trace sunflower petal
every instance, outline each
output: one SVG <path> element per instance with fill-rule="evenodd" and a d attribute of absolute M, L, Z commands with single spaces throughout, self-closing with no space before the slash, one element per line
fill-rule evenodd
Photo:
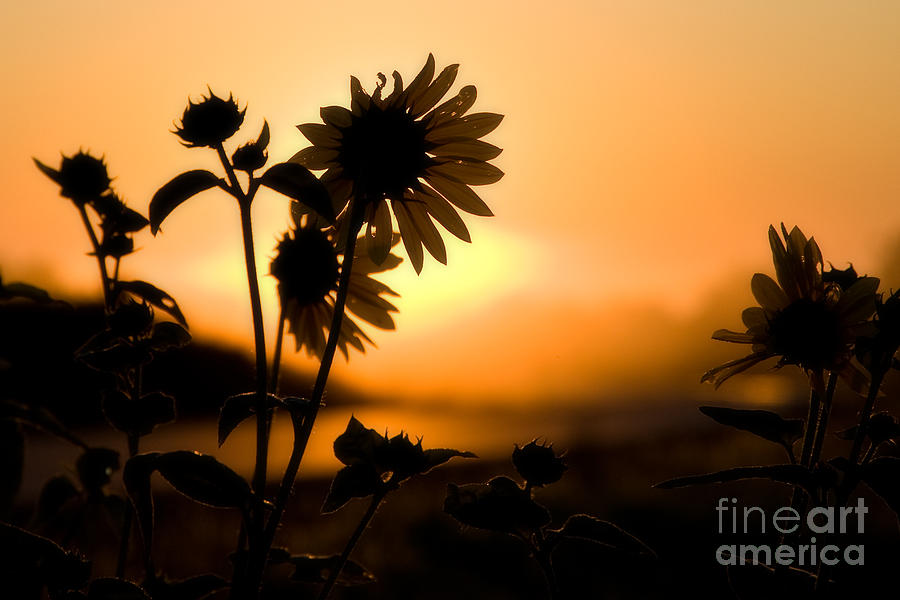
<path fill-rule="evenodd" d="M 464 140 L 445 143 L 428 151 L 435 156 L 444 156 L 462 158 L 483 161 L 489 161 L 498 156 L 503 151 L 500 148 L 481 140 L 465 139 Z"/>
<path fill-rule="evenodd" d="M 747 328 L 765 328 L 768 326 L 769 320 L 766 315 L 765 308 L 757 307 L 746 308 L 742 313 L 742 321 Z"/>
<path fill-rule="evenodd" d="M 469 85 L 461 88 L 457 95 L 437 107 L 423 117 L 423 121 L 429 123 L 432 128 L 450 121 L 461 117 L 473 106 L 477 96 L 477 91 L 475 86 Z"/>
<path fill-rule="evenodd" d="M 457 119 L 453 119 L 432 128 L 426 136 L 426 141 L 436 144 L 446 143 L 460 137 L 472 139 L 478 139 L 488 134 L 498 126 L 503 119 L 503 115 L 492 113 L 476 113 Z"/>
<path fill-rule="evenodd" d="M 426 169 L 426 174 L 434 173 L 470 185 L 485 185 L 494 183 L 500 180 L 505 173 L 490 163 L 480 161 L 457 159 L 442 159 Z"/>
<path fill-rule="evenodd" d="M 431 175 L 425 178 L 429 185 L 437 191 L 446 199 L 451 203 L 463 211 L 479 216 L 493 216 L 493 213 L 480 197 L 467 185 L 444 177 Z"/>
<path fill-rule="evenodd" d="M 775 355 L 769 353 L 755 353 L 727 362 L 705 372 L 701 378 L 701 382 L 713 382 L 717 390 L 726 380 L 739 373 L 740 373 L 763 361 Z"/>
<path fill-rule="evenodd" d="M 287 161 L 297 163 L 311 170 L 318 170 L 327 169 L 330 165 L 338 156 L 337 150 L 324 148 L 317 146 L 310 146 L 298 152 Z"/>
<path fill-rule="evenodd" d="M 770 276 L 760 273 L 755 273 L 751 280 L 751 290 L 754 296 L 762 308 L 775 311 L 782 310 L 788 306 L 789 302 L 788 296 L 785 293 Z"/>
<path fill-rule="evenodd" d="M 423 204 L 406 201 L 404 204 L 413 222 L 425 247 L 432 256 L 443 264 L 447 264 L 447 258 L 446 249 L 440 234 L 431 220 Z"/>
<path fill-rule="evenodd" d="M 403 86 L 403 82 L 400 73 L 395 70 L 392 74 L 393 82 L 393 88 L 391 93 L 385 99 L 385 105 L 388 107 L 393 107 L 402 98 Z"/>
<path fill-rule="evenodd" d="M 850 325 L 866 320 L 876 311 L 875 295 L 880 282 L 879 278 L 866 276 L 859 279 L 842 294 L 838 303 L 837 309 L 843 322 Z"/>
<path fill-rule="evenodd" d="M 413 196 L 414 199 L 423 203 L 429 214 L 448 231 L 458 238 L 467 242 L 471 242 L 471 237 L 464 222 L 454 208 L 442 197 L 437 192 L 426 186 L 421 189 L 414 191 Z"/>
<path fill-rule="evenodd" d="M 375 206 L 373 218 L 368 222 L 366 232 L 366 239 L 369 251 L 369 256 L 376 265 L 381 265 L 385 260 L 390 252 L 392 233 L 392 224 L 389 210 L 386 200 L 382 199 Z"/>
<path fill-rule="evenodd" d="M 340 131 L 330 125 L 311 123 L 297 125 L 297 129 L 315 146 L 332 149 L 337 149 L 340 144 Z"/>
<path fill-rule="evenodd" d="M 363 88 L 358 78 L 351 76 L 350 91 L 351 89 L 351 113 L 357 117 L 362 115 L 371 107 L 371 100 L 370 98 Z"/>
<path fill-rule="evenodd" d="M 421 239 L 405 206 L 405 202 L 392 201 L 392 208 L 397 221 L 403 243 L 412 264 L 417 274 L 421 272 L 424 258 Z"/>
<path fill-rule="evenodd" d="M 404 92 L 402 97 L 407 107 L 412 106 L 416 101 L 420 95 L 426 92 L 433 78 L 435 67 L 435 62 L 433 54 L 429 53 L 426 63 L 422 69 L 417 75 Z"/>
<path fill-rule="evenodd" d="M 718 329 L 712 335 L 712 339 L 722 341 L 737 343 L 745 343 L 747 344 L 755 342 L 756 336 L 746 332 L 736 332 L 725 329 Z"/>
<path fill-rule="evenodd" d="M 392 330 L 396 327 L 393 319 L 389 311 L 396 310 L 390 303 L 374 295 L 374 299 L 382 302 L 368 301 L 372 299 L 359 294 L 348 294 L 347 305 L 347 309 L 358 317 L 371 324 L 381 329 Z"/>
<path fill-rule="evenodd" d="M 352 113 L 344 107 L 336 106 L 330 106 L 320 108 L 320 115 L 324 122 L 329 125 L 336 128 L 345 128 L 350 126 L 352 122 Z"/>
<path fill-rule="evenodd" d="M 438 76 L 421 96 L 411 101 L 411 109 L 410 113 L 415 117 L 419 117 L 435 107 L 435 106 L 447 92 L 455 80 L 458 73 L 459 64 L 446 66 Z"/>

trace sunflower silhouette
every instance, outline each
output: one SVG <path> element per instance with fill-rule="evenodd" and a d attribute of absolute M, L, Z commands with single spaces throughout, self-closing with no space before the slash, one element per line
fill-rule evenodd
<path fill-rule="evenodd" d="M 305 348 L 308 355 L 322 358 L 326 345 L 326 337 L 333 318 L 338 284 L 340 255 L 334 244 L 335 231 L 331 228 L 324 230 L 315 226 L 313 218 L 303 221 L 297 229 L 287 232 L 276 248 L 276 255 L 270 265 L 270 272 L 278 281 L 279 298 L 291 333 L 295 338 L 297 352 Z M 360 319 L 381 329 L 392 330 L 396 327 L 391 314 L 398 309 L 382 296 L 399 296 L 390 287 L 372 278 L 372 274 L 389 270 L 397 266 L 402 260 L 391 252 L 379 266 L 366 257 L 367 247 L 365 240 L 357 240 L 345 309 Z M 338 345 L 346 360 L 349 345 L 365 353 L 364 343 L 375 344 L 347 314 L 342 320 Z"/>
<path fill-rule="evenodd" d="M 455 80 L 459 65 L 449 65 L 435 78 L 435 60 L 430 53 L 425 66 L 405 89 L 399 72 L 393 71 L 393 88 L 389 95 L 382 96 L 388 78 L 381 72 L 374 92 L 369 96 L 356 77 L 350 77 L 351 109 L 336 106 L 324 107 L 320 112 L 323 122 L 298 125 L 299 129 L 313 145 L 297 153 L 291 160 L 313 170 L 326 170 L 321 179 L 331 194 L 336 214 L 343 212 L 341 226 L 352 229 L 366 223 L 365 237 L 368 241 L 369 255 L 376 264 L 381 264 L 390 252 L 393 230 L 391 210 L 396 220 L 405 247 L 417 274 L 423 267 L 423 247 L 435 258 L 446 265 L 446 249 L 433 220 L 464 241 L 471 241 L 468 231 L 455 208 L 479 216 L 491 216 L 492 212 L 470 186 L 495 183 L 504 173 L 488 162 L 500 154 L 501 149 L 479 139 L 494 130 L 502 120 L 502 115 L 491 113 L 465 114 L 475 103 L 476 88 L 470 85 L 462 88 L 456 96 L 438 105 Z M 356 206 L 353 220 L 346 209 L 352 198 Z"/>
<path fill-rule="evenodd" d="M 783 243 L 774 227 L 770 226 L 768 234 L 778 283 L 763 273 L 756 273 L 751 280 L 751 290 L 760 306 L 745 309 L 741 316 L 747 331 L 739 332 L 722 329 L 715 331 L 712 337 L 717 340 L 752 345 L 752 353 L 709 370 L 702 376 L 702 381 L 711 381 L 717 387 L 731 377 L 769 358 L 780 356 L 777 367 L 793 363 L 806 371 L 828 369 L 853 382 L 858 381 L 860 375 L 850 361 L 852 354 L 851 348 L 858 335 L 868 327 L 867 322 L 875 309 L 875 293 L 880 281 L 873 277 L 823 277 L 823 261 L 819 247 L 813 238 L 807 239 L 797 226 L 789 232 L 782 224 Z"/>

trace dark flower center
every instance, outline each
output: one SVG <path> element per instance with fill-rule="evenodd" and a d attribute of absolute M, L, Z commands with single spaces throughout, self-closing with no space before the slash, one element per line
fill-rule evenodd
<path fill-rule="evenodd" d="M 425 138 L 425 125 L 417 121 L 403 109 L 384 110 L 373 105 L 362 117 L 354 117 L 350 126 L 342 130 L 342 138 L 338 160 L 345 172 L 369 197 L 370 202 L 385 197 L 400 198 L 407 188 L 414 187 L 427 165 Z"/>
<path fill-rule="evenodd" d="M 796 364 L 808 369 L 830 368 L 844 354 L 846 349 L 842 339 L 839 316 L 822 302 L 817 302 L 807 299 L 799 299 L 777 314 L 769 325 L 773 351 L 783 356 L 783 363 Z"/>
<path fill-rule="evenodd" d="M 302 305 L 307 305 L 322 301 L 324 297 L 336 288 L 339 268 L 336 253 L 333 246 L 324 234 L 317 230 L 299 229 L 292 239 L 289 234 L 278 246 L 277 255 L 270 265 L 271 274 L 279 280 L 279 291 L 283 305 L 293 300 Z"/>

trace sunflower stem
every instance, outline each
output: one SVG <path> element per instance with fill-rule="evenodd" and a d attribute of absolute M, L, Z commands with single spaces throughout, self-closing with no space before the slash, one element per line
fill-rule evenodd
<path fill-rule="evenodd" d="M 537 540 L 530 543 L 535 557 L 541 568 L 544 577 L 548 592 L 548 596 L 550 600 L 555 600 L 560 597 L 560 592 L 557 579 L 553 567 L 550 552 L 546 549 L 542 533 L 539 530 L 536 534 Z"/>
<path fill-rule="evenodd" d="M 269 387 L 276 396 L 279 390 L 279 372 L 282 353 L 284 334 L 284 330 L 286 319 L 286 315 L 283 305 L 279 312 L 278 326 L 274 352 L 273 356 L 271 377 Z"/>
<path fill-rule="evenodd" d="M 350 225 L 346 242 L 332 321 L 326 346 L 320 364 L 311 400 L 310 412 L 301 419 L 297 416 L 293 416 L 295 433 L 291 456 L 275 501 L 273 510 L 267 523 L 263 543 L 265 557 L 273 542 L 306 449 L 321 402 L 327 380 L 339 340 L 349 286 L 357 235 L 361 229 L 363 212 L 352 200 L 349 209 Z M 263 576 L 260 569 L 259 577 Z"/>
<path fill-rule="evenodd" d="M 100 250 L 100 244 L 89 218 L 84 203 L 79 208 L 80 215 L 91 242 L 94 253 L 97 259 L 103 288 L 103 292 L 104 308 L 107 313 L 111 310 L 110 301 L 110 281 L 104 256 Z"/>
<path fill-rule="evenodd" d="M 834 394 L 838 377 L 836 372 L 830 370 L 821 408 L 821 410 L 811 453 L 810 464 L 811 468 L 815 466 L 819 460 L 825 436 Z M 821 385 L 821 379 L 818 384 Z"/>
<path fill-rule="evenodd" d="M 339 558 L 338 563 L 332 569 L 328 578 L 318 596 L 318 600 L 326 600 L 338 579 L 342 570 L 348 561 L 350 555 L 371 521 L 377 509 L 381 502 L 386 496 L 386 491 L 374 494 L 368 508 L 347 543 Z"/>
<path fill-rule="evenodd" d="M 860 455 L 871 415 L 874 408 L 875 403 L 886 369 L 873 370 L 868 392 L 864 406 L 861 412 L 857 432 L 851 450 L 849 457 L 849 461 L 851 465 L 856 464 Z"/>
<path fill-rule="evenodd" d="M 818 422 L 821 397 L 819 393 L 819 387 L 816 382 L 821 380 L 822 375 L 821 371 L 814 371 L 810 376 L 810 388 L 809 409 L 805 425 L 805 433 L 801 453 L 801 465 L 809 468 L 815 436 L 816 426 Z"/>

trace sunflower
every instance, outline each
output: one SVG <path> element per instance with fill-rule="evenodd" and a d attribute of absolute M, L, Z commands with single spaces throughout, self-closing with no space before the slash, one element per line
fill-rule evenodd
<path fill-rule="evenodd" d="M 334 246 L 334 229 L 322 230 L 315 226 L 312 219 L 302 221 L 298 229 L 287 232 L 277 247 L 275 257 L 270 264 L 270 272 L 278 281 L 279 298 L 291 333 L 295 336 L 296 352 L 305 348 L 308 355 L 322 357 L 326 344 L 326 335 L 332 322 L 338 284 L 340 255 Z M 390 313 L 398 310 L 382 295 L 399 296 L 390 287 L 374 279 L 369 275 L 395 268 L 402 260 L 391 253 L 381 265 L 376 265 L 365 255 L 367 248 L 365 240 L 358 240 L 347 295 L 346 309 L 360 319 L 381 329 L 393 330 L 396 326 Z M 345 315 L 342 320 L 338 347 L 347 359 L 349 345 L 364 353 L 364 342 L 375 344 L 349 316 Z"/>
<path fill-rule="evenodd" d="M 488 162 L 500 154 L 501 149 L 479 139 L 494 130 L 502 120 L 502 115 L 490 113 L 465 114 L 476 101 L 475 86 L 464 86 L 453 98 L 437 105 L 455 81 L 459 65 L 449 65 L 434 79 L 435 62 L 430 53 L 425 66 L 405 89 L 399 72 L 393 71 L 393 91 L 382 97 L 387 78 L 380 72 L 374 92 L 370 96 L 355 76 L 350 79 L 351 109 L 335 106 L 321 108 L 322 124 L 309 123 L 297 126 L 313 145 L 297 153 L 291 160 L 313 170 L 326 170 L 321 178 L 331 195 L 336 215 L 343 211 L 342 225 L 351 229 L 365 223 L 370 256 L 376 264 L 382 264 L 390 250 L 393 230 L 391 211 L 395 217 L 405 248 L 416 271 L 420 273 L 423 263 L 423 246 L 436 259 L 446 264 L 446 249 L 432 219 L 465 242 L 472 241 L 465 225 L 454 207 L 474 215 L 491 216 L 492 212 L 470 186 L 495 183 L 504 173 Z M 352 220 L 346 209 L 352 197 L 356 206 Z"/>
<path fill-rule="evenodd" d="M 867 326 L 867 322 L 875 309 L 875 293 L 880 281 L 873 277 L 844 277 L 842 272 L 823 273 L 822 255 L 814 238 L 807 239 L 797 226 L 789 232 L 782 224 L 783 243 L 774 227 L 770 226 L 768 234 L 778 283 L 763 273 L 756 273 L 751 280 L 751 290 L 760 306 L 745 309 L 741 316 L 747 331 L 737 332 L 724 329 L 717 330 L 712 337 L 717 340 L 752 345 L 752 354 L 727 362 L 708 371 L 702 376 L 702 381 L 713 381 L 717 387 L 729 378 L 768 358 L 780 357 L 777 367 L 793 363 L 806 371 L 827 370 L 838 373 L 850 381 L 858 381 L 859 374 L 851 362 L 852 346 L 858 336 Z"/>

